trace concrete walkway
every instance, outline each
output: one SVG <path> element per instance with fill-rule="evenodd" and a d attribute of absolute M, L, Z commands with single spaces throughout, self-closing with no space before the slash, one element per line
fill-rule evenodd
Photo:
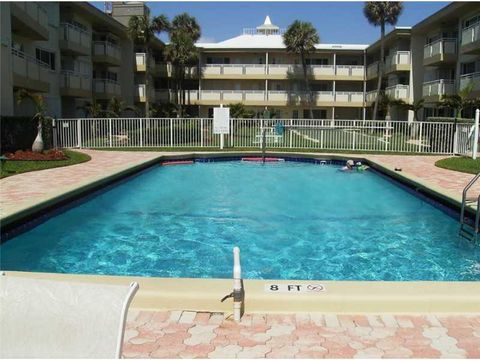
<path fill-rule="evenodd" d="M 225 320 L 222 314 L 198 313 L 187 311 L 157 312 L 140 312 L 130 311 L 127 326 L 123 356 L 127 358 L 441 358 L 480 358 L 480 316 L 428 316 L 358 315 L 287 314 L 281 315 L 246 314 L 239 325 L 229 319 Z"/>

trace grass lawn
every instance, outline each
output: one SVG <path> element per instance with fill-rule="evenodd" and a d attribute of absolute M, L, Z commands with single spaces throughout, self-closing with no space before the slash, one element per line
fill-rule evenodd
<path fill-rule="evenodd" d="M 13 161 L 7 160 L 2 167 L 0 173 L 0 178 L 2 178 L 22 173 L 27 172 L 46 169 L 67 166 L 89 161 L 92 158 L 88 155 L 76 151 L 68 150 L 64 150 L 64 153 L 68 156 L 67 160 L 34 161 Z"/>
<path fill-rule="evenodd" d="M 456 171 L 467 173 L 476 174 L 480 172 L 480 159 L 473 160 L 472 158 L 464 157 L 451 157 L 449 158 L 443 159 L 436 162 L 435 165 L 438 167 Z"/>

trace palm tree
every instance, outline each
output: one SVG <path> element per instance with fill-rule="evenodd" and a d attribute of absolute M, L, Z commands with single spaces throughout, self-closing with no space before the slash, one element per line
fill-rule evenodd
<path fill-rule="evenodd" d="M 471 82 L 456 94 L 450 95 L 443 95 L 440 103 L 440 107 L 452 109 L 454 112 L 455 124 L 457 119 L 462 117 L 462 111 L 467 107 L 474 104 L 475 100 L 468 97 L 473 90 L 474 86 L 473 82 Z"/>
<path fill-rule="evenodd" d="M 233 118 L 239 118 L 237 119 L 246 118 L 251 118 L 255 115 L 253 111 L 252 110 L 248 110 L 246 109 L 244 104 L 240 102 L 236 103 L 234 103 L 227 105 L 230 109 L 230 116 Z"/>
<path fill-rule="evenodd" d="M 306 57 L 315 51 L 315 44 L 319 43 L 320 39 L 316 29 L 310 22 L 303 22 L 296 19 L 288 28 L 283 36 L 283 40 L 286 47 L 287 52 L 299 55 L 301 61 L 303 72 L 303 78 L 307 95 L 307 101 L 309 105 L 309 110 L 310 118 L 313 118 L 312 103 L 309 81 L 307 71 Z"/>
<path fill-rule="evenodd" d="M 115 117 L 119 117 L 123 112 L 128 110 L 133 112 L 136 113 L 136 108 L 132 106 L 128 106 L 124 104 L 126 103 L 120 99 L 116 97 L 112 97 L 108 105 L 108 111 L 111 115 Z"/>
<path fill-rule="evenodd" d="M 377 93 L 378 95 L 380 93 L 384 69 L 384 60 L 385 46 L 384 42 L 385 34 L 385 28 L 386 24 L 392 25 L 392 26 L 396 24 L 403 9 L 403 6 L 401 2 L 389 1 L 370 1 L 365 3 L 363 11 L 369 23 L 375 26 L 380 26 L 380 56 L 378 76 Z M 376 120 L 378 108 L 378 101 L 379 97 L 377 96 L 374 103 L 373 120 Z"/>
<path fill-rule="evenodd" d="M 201 34 L 200 26 L 195 18 L 185 13 L 175 16 L 169 29 L 170 41 L 165 50 L 166 58 L 172 63 L 173 67 L 177 96 L 177 100 L 179 107 L 179 115 L 183 116 L 185 101 L 184 83 L 186 72 L 186 67 L 190 65 L 195 65 L 198 61 L 198 51 L 194 43 L 200 38 Z"/>
<path fill-rule="evenodd" d="M 96 101 L 96 99 L 91 100 L 93 101 L 87 102 L 82 106 L 78 106 L 77 109 L 83 110 L 85 113 L 86 117 L 96 118 L 100 117 L 104 112 L 105 114 L 105 110 L 103 110 L 101 104 Z"/>
<path fill-rule="evenodd" d="M 32 145 L 32 152 L 42 152 L 44 149 L 44 144 L 42 134 L 42 129 L 43 125 L 46 120 L 52 120 L 52 117 L 46 115 L 46 106 L 43 95 L 32 93 L 25 89 L 19 89 L 16 95 L 17 103 L 19 104 L 28 99 L 32 101 L 37 112 L 33 115 L 33 119 L 37 121 L 37 135 Z"/>
<path fill-rule="evenodd" d="M 396 100 L 393 101 L 393 104 L 405 109 L 413 112 L 414 116 L 414 121 L 417 122 L 419 121 L 418 114 L 418 113 L 424 106 L 425 99 L 421 98 L 412 103 L 412 104 L 406 102 L 400 99 Z"/>
<path fill-rule="evenodd" d="M 154 39 L 155 35 L 169 30 L 170 26 L 169 22 L 166 16 L 160 15 L 153 18 L 150 18 L 146 16 L 133 16 L 129 19 L 128 28 L 128 32 L 135 43 L 143 45 L 145 49 L 145 56 L 146 60 L 145 67 L 145 86 L 147 93 L 149 88 L 149 50 L 151 41 Z M 149 117 L 149 99 L 148 94 L 145 98 L 145 113 L 146 117 Z"/>

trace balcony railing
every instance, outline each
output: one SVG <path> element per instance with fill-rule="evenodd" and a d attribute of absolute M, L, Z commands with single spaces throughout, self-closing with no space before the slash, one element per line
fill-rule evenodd
<path fill-rule="evenodd" d="M 423 96 L 441 96 L 455 93 L 454 92 L 454 80 L 446 79 L 439 79 L 434 81 L 424 82 L 423 85 Z"/>
<path fill-rule="evenodd" d="M 189 90 L 189 99 L 193 100 L 234 102 L 262 101 L 269 102 L 275 102 L 302 101 L 306 100 L 306 94 L 303 92 L 290 91 L 284 90 L 271 90 L 267 91 L 261 90 L 202 90 L 199 92 L 196 90 Z M 336 92 L 330 91 L 312 91 L 312 99 L 317 102 L 331 102 L 354 103 L 363 103 L 364 99 L 363 92 L 346 92 L 340 91 Z"/>
<path fill-rule="evenodd" d="M 480 72 L 474 72 L 476 73 L 472 73 L 461 75 L 460 78 L 460 89 L 463 89 L 472 83 L 473 85 L 472 90 L 475 91 L 479 91 L 480 89 Z"/>
<path fill-rule="evenodd" d="M 476 23 L 462 30 L 461 45 L 467 45 L 474 42 L 479 40 L 480 38 L 480 23 Z"/>
<path fill-rule="evenodd" d="M 15 6 L 21 9 L 38 22 L 42 26 L 48 29 L 48 15 L 46 10 L 35 2 L 25 1 L 20 2 L 11 2 L 12 6 Z"/>
<path fill-rule="evenodd" d="M 120 84 L 116 81 L 109 79 L 94 79 L 93 82 L 93 88 L 95 93 L 98 93 L 108 95 L 120 95 Z"/>
<path fill-rule="evenodd" d="M 47 82 L 49 81 L 48 76 L 50 69 L 48 64 L 44 63 L 29 55 L 21 51 L 12 48 L 11 50 L 13 58 L 12 65 L 13 63 L 13 72 L 18 75 L 33 80 Z"/>
<path fill-rule="evenodd" d="M 121 56 L 120 46 L 108 41 L 94 41 L 93 44 L 94 51 L 93 52 L 94 56 L 107 56 L 120 60 Z"/>
<path fill-rule="evenodd" d="M 398 65 L 410 65 L 411 61 L 410 60 L 410 51 L 396 51 L 385 59 L 385 67 L 387 71 Z"/>
<path fill-rule="evenodd" d="M 92 85 L 91 77 L 88 75 L 79 73 L 72 71 L 66 70 L 62 70 L 60 74 L 60 87 L 68 89 L 80 90 L 91 91 L 91 83 Z"/>
<path fill-rule="evenodd" d="M 60 23 L 60 40 L 64 40 L 69 42 L 73 42 L 86 48 L 90 51 L 91 47 L 91 34 L 84 30 L 79 27 L 69 23 Z"/>
<path fill-rule="evenodd" d="M 301 65 L 291 64 L 214 64 L 207 64 L 202 67 L 203 75 L 233 75 L 237 76 L 246 75 L 278 75 L 282 76 L 295 75 L 300 75 L 304 73 Z M 364 77 L 364 66 L 360 65 L 307 65 L 307 73 L 314 76 L 345 76 Z"/>
<path fill-rule="evenodd" d="M 409 97 L 409 85 L 404 85 L 398 84 L 396 85 L 390 86 L 385 89 L 385 94 L 389 97 L 398 100 L 407 100 Z"/>
<path fill-rule="evenodd" d="M 375 77 L 378 75 L 379 69 L 379 61 L 377 61 L 373 63 L 369 65 L 368 64 L 367 71 L 367 77 Z"/>
<path fill-rule="evenodd" d="M 431 43 L 424 46 L 424 59 L 426 59 L 437 55 L 446 54 L 456 54 L 456 49 L 457 39 L 453 38 L 442 38 L 444 39 L 439 39 Z"/>
<path fill-rule="evenodd" d="M 377 97 L 377 90 L 372 90 L 374 91 L 367 92 L 365 96 L 365 101 L 369 103 L 372 102 L 374 102 Z"/>

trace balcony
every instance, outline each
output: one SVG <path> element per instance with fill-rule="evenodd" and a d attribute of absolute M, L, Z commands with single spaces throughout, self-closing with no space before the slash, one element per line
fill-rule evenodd
<path fill-rule="evenodd" d="M 396 85 L 387 87 L 385 90 L 385 93 L 389 98 L 397 100 L 402 100 L 406 102 L 410 101 L 409 100 L 409 85 L 404 85 L 398 84 Z"/>
<path fill-rule="evenodd" d="M 59 29 L 59 46 L 62 51 L 66 53 L 70 53 L 74 55 L 87 56 L 91 55 L 91 34 L 76 26 L 69 23 L 61 23 Z"/>
<path fill-rule="evenodd" d="M 460 78 L 460 88 L 461 90 L 468 86 L 470 85 L 468 84 L 473 84 L 472 87 L 472 93 L 469 95 L 472 97 L 478 97 L 480 94 L 479 95 L 480 89 L 480 72 L 474 72 L 476 73 L 472 73 L 461 75 Z"/>
<path fill-rule="evenodd" d="M 10 2 L 12 32 L 32 40 L 41 40 L 45 41 L 49 39 L 48 16 L 46 10 L 35 2 Z"/>
<path fill-rule="evenodd" d="M 121 63 L 121 51 L 119 46 L 111 42 L 107 41 L 93 41 L 93 54 L 92 61 L 98 63 L 102 63 L 111 66 L 119 66 Z"/>
<path fill-rule="evenodd" d="M 374 91 L 367 92 L 365 96 L 365 101 L 367 104 L 371 104 L 372 103 L 376 100 L 377 96 L 377 90 L 372 90 Z"/>
<path fill-rule="evenodd" d="M 456 62 L 457 56 L 457 39 L 453 38 L 446 38 L 437 40 L 429 44 L 425 45 L 424 49 L 424 53 L 423 66 L 433 66 L 443 64 L 447 64 Z"/>
<path fill-rule="evenodd" d="M 379 69 L 379 61 L 377 61 L 373 63 L 369 65 L 368 64 L 366 75 L 367 80 L 370 80 L 375 78 L 378 77 Z"/>
<path fill-rule="evenodd" d="M 136 53 L 135 55 L 136 71 L 139 72 L 145 72 L 146 70 L 147 63 L 146 58 L 146 53 Z M 149 56 L 149 62 L 150 66 L 155 63 L 153 56 Z M 156 67 L 151 67 L 148 69 L 152 69 L 153 73 L 157 71 Z"/>
<path fill-rule="evenodd" d="M 461 45 L 461 52 L 467 54 L 476 54 L 480 53 L 480 23 L 476 23 L 467 28 L 462 30 Z"/>
<path fill-rule="evenodd" d="M 13 84 L 15 87 L 22 88 L 38 92 L 48 92 L 50 88 L 49 83 L 49 74 L 50 70 L 48 65 L 43 63 L 35 58 L 15 49 L 12 49 Z"/>
<path fill-rule="evenodd" d="M 60 74 L 60 92 L 61 96 L 68 97 L 91 97 L 92 93 L 92 84 L 91 77 L 88 75 L 78 73 L 71 71 L 66 70 L 62 70 Z"/>
<path fill-rule="evenodd" d="M 206 79 L 237 79 L 241 78 L 250 79 L 287 79 L 293 77 L 303 77 L 303 69 L 301 65 L 291 64 L 271 64 L 267 65 L 263 64 L 207 64 L 202 67 L 202 76 Z M 364 80 L 364 66 L 352 65 L 308 65 L 307 69 L 307 73 L 315 79 L 336 80 Z"/>
<path fill-rule="evenodd" d="M 363 92 L 352 92 L 338 91 L 336 92 L 335 93 L 335 105 L 338 106 L 362 106 L 364 101 L 364 97 Z"/>
<path fill-rule="evenodd" d="M 444 95 L 449 95 L 454 94 L 454 80 L 446 79 L 439 79 L 434 81 L 424 82 L 423 87 L 422 93 L 425 98 L 426 102 L 439 102 Z"/>
<path fill-rule="evenodd" d="M 121 95 L 120 84 L 116 81 L 108 79 L 93 79 L 93 88 L 96 98 L 101 99 L 111 99 L 111 97 L 115 96 L 117 97 Z"/>
<path fill-rule="evenodd" d="M 392 72 L 401 71 L 410 71 L 411 65 L 410 55 L 410 51 L 397 51 L 385 58 L 385 74 Z"/>

